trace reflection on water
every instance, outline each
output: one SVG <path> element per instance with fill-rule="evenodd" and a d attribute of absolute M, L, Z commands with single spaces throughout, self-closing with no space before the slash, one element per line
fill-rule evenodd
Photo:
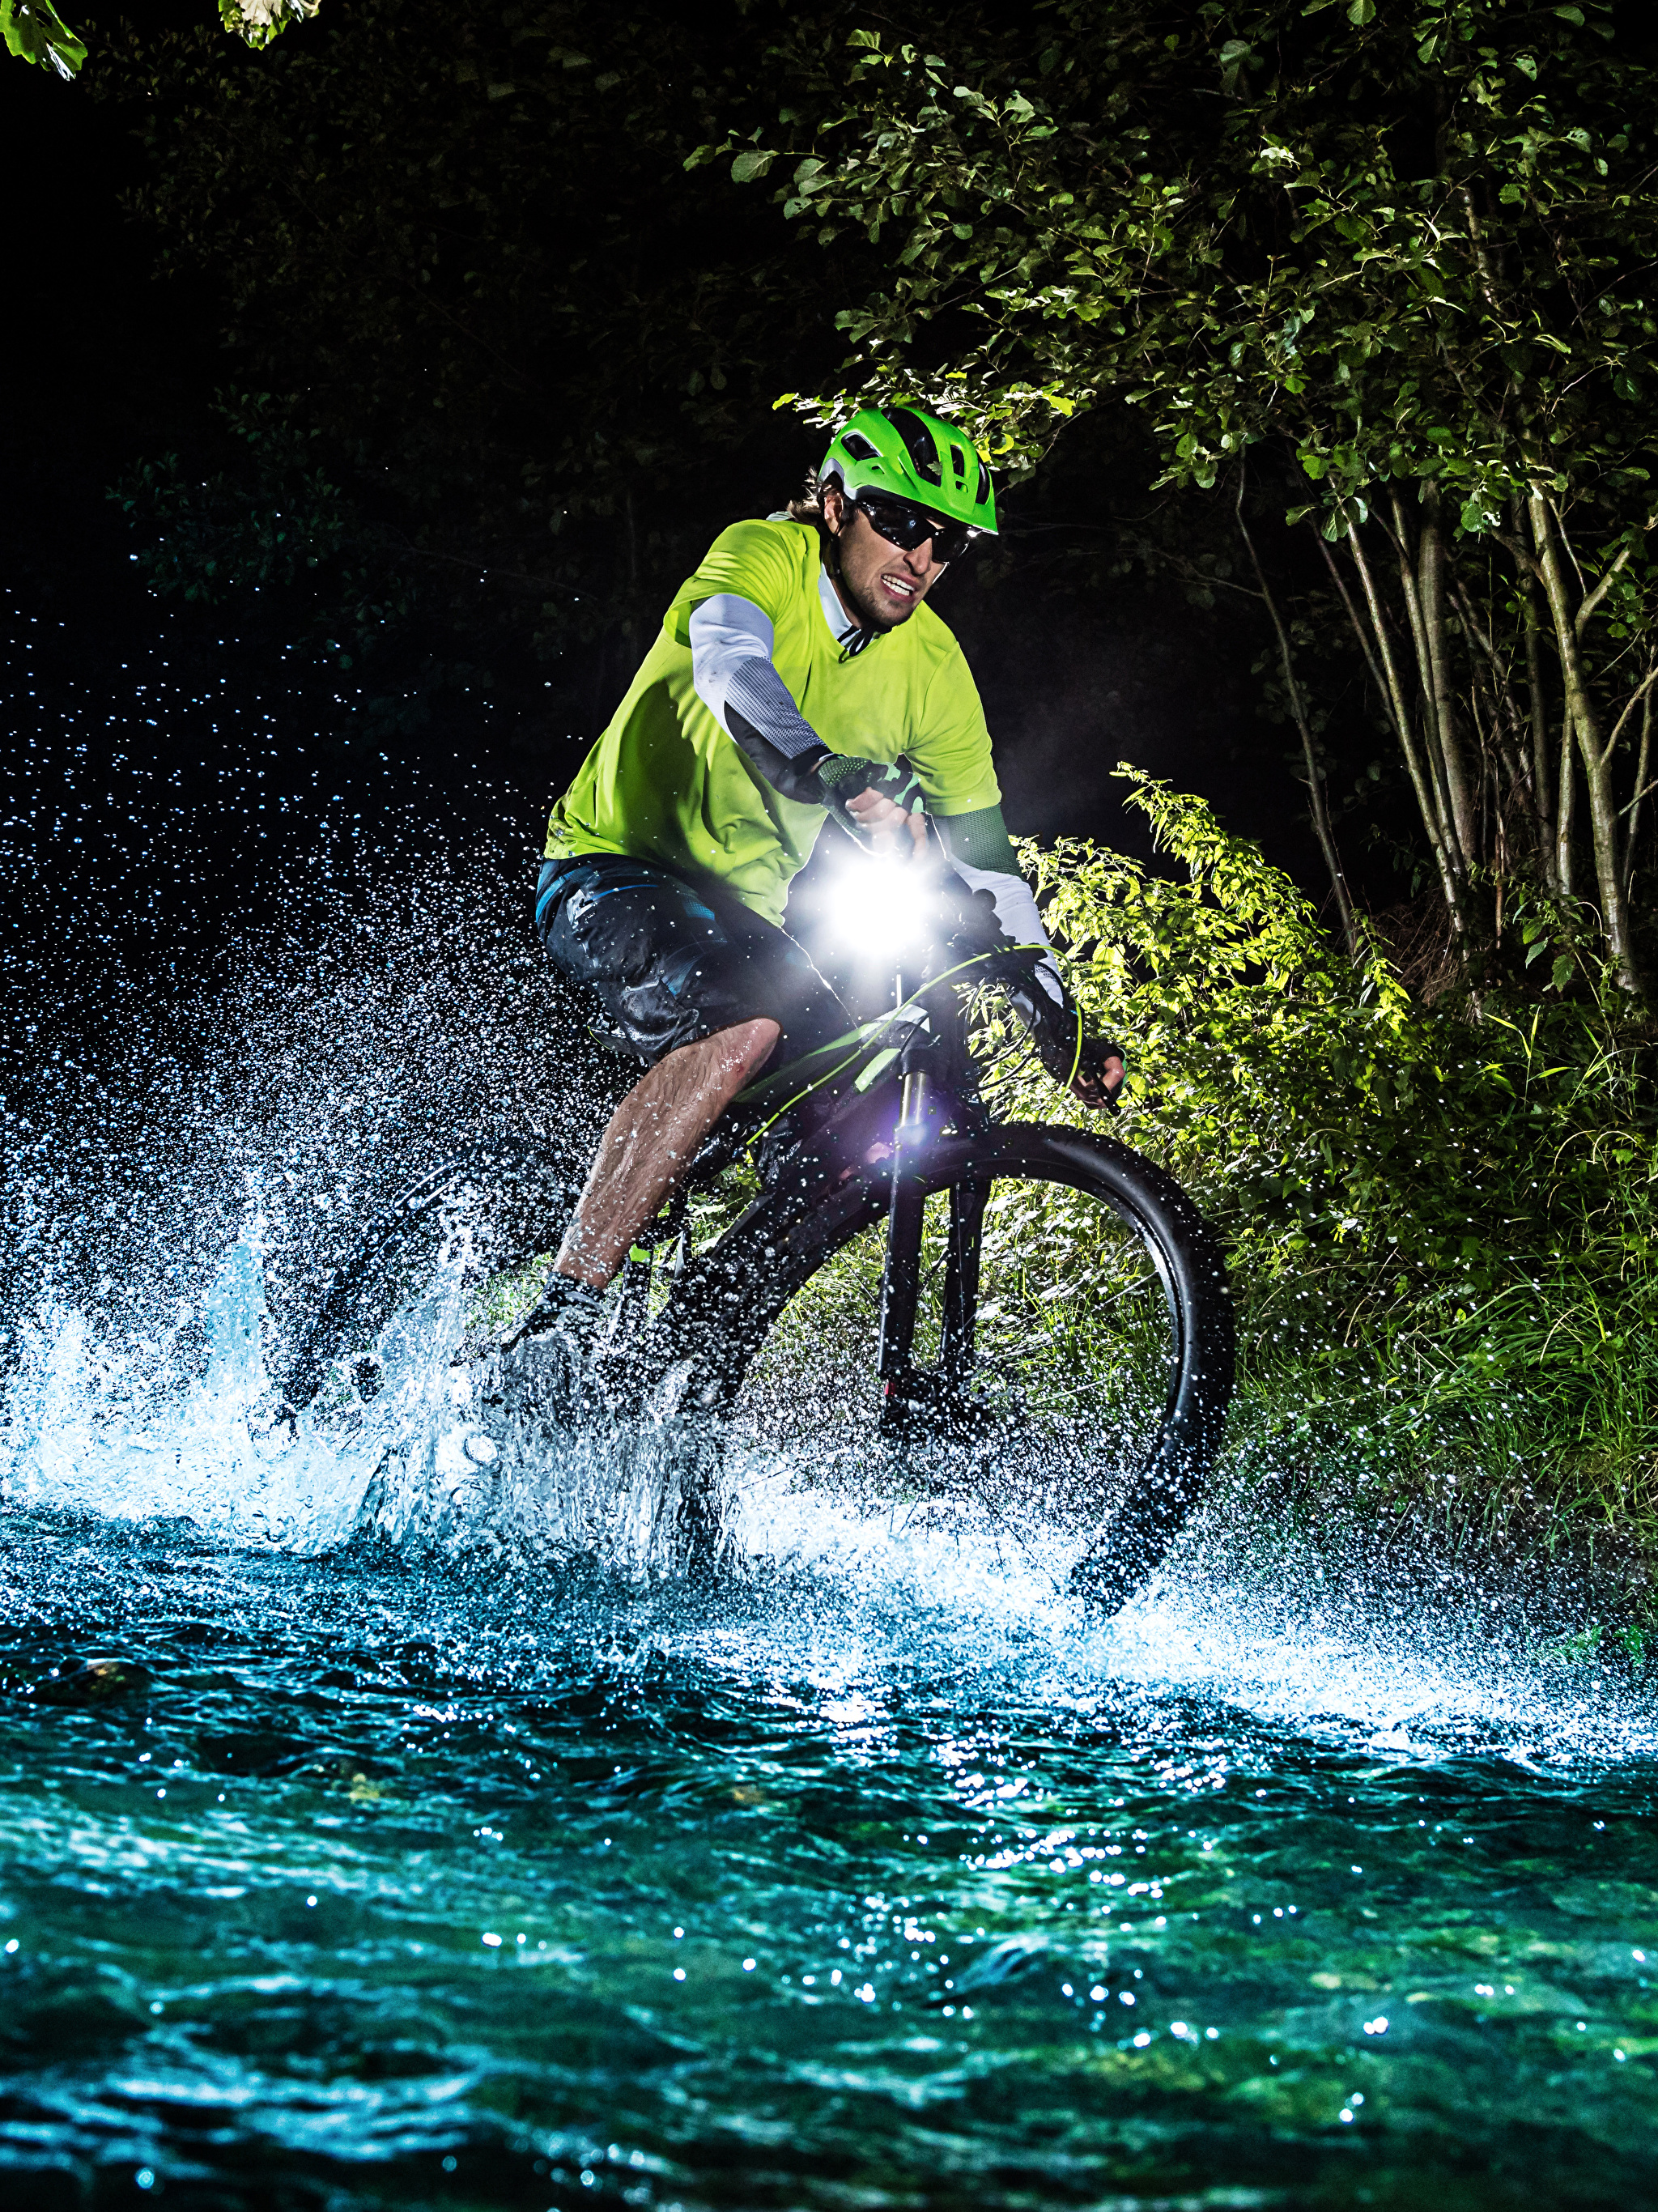
<path fill-rule="evenodd" d="M 1654 1730 L 1649 1718 L 1407 1622 L 1337 1626 L 1308 1596 L 1222 1583 L 1193 1547 L 1151 1596 L 1108 1627 L 1078 1622 L 1039 1568 L 831 1512 L 749 1471 L 747 1573 L 714 1599 L 574 1558 L 535 1565 L 521 1544 L 400 1547 L 371 1528 L 326 1559 L 276 1550 L 272 1536 L 315 1547 L 370 1507 L 374 1453 L 342 1440 L 331 1485 L 321 1440 L 258 1435 L 257 1268 L 232 1257 L 210 1359 L 165 1422 L 96 1399 L 74 1324 L 35 1348 L 27 1407 L 15 1407 L 0 1704 L 7 1780 L 0 1976 L 8 2204 L 50 2208 L 164 2194 L 198 2207 L 398 2205 L 876 2206 L 1631 2206 L 1650 2195 L 1658 2108 Z"/>
<path fill-rule="evenodd" d="M 205 2212 L 337 2212 L 353 2206 L 853 2208 L 1633 2207 L 1658 2176 L 1658 1732 L 1650 1712 L 1544 1663 L 1510 1609 L 1476 1593 L 1436 1609 L 1297 1557 L 1278 1533 L 1199 1523 L 1148 1595 L 1112 1624 L 1090 1623 L 1061 1596 L 1064 1560 L 970 1515 L 919 1520 L 812 1492 L 809 1462 L 748 1448 L 731 1468 L 738 1571 L 718 1593 L 690 1593 L 662 1573 L 653 1517 L 683 1443 L 671 1420 L 559 1436 L 517 1451 L 448 1359 L 465 1256 L 457 1249 L 381 1338 L 373 1394 L 339 1386 L 289 1422 L 270 1372 L 319 1247 L 337 1253 L 378 1187 L 411 1179 L 447 1144 L 469 1068 L 434 1056 L 476 1016 L 477 1127 L 501 1090 L 518 1118 L 544 1051 L 525 976 L 493 999 L 459 965 L 435 1012 L 425 951 L 343 1008 L 332 1038 L 287 1010 L 253 1066 L 258 1109 L 193 1093 L 137 1164 L 46 1139 L 7 1191 L 41 1295 L 9 1285 L 0 1655 L 0 2163 L 6 2212 L 167 2200 Z"/>

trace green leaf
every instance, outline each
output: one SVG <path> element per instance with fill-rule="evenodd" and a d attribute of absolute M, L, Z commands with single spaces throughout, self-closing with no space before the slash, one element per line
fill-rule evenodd
<path fill-rule="evenodd" d="M 51 69 L 65 80 L 72 76 L 85 60 L 87 50 L 81 40 L 64 23 L 49 0 L 0 0 L 0 33 L 12 55 Z"/>
<path fill-rule="evenodd" d="M 1558 5 L 1554 8 L 1553 12 L 1558 17 L 1580 27 L 1583 26 L 1585 20 L 1582 9 L 1574 5 Z"/>
<path fill-rule="evenodd" d="M 1357 27 L 1363 27 L 1374 20 L 1376 13 L 1375 0 L 1353 0 L 1348 9 L 1348 19 Z"/>
<path fill-rule="evenodd" d="M 284 30 L 316 15 L 320 0 L 218 0 L 222 26 L 256 50 L 263 49 Z"/>
<path fill-rule="evenodd" d="M 849 47 L 880 50 L 881 41 L 879 33 L 865 29 L 853 29 L 844 42 Z"/>
<path fill-rule="evenodd" d="M 774 152 L 759 149 L 748 149 L 738 155 L 732 162 L 731 174 L 733 181 L 739 184 L 755 180 L 764 176 L 776 157 Z"/>
<path fill-rule="evenodd" d="M 1573 974 L 1575 963 L 1570 954 L 1562 954 L 1556 958 L 1552 965 L 1551 981 L 1553 988 L 1558 990 L 1563 990 Z"/>

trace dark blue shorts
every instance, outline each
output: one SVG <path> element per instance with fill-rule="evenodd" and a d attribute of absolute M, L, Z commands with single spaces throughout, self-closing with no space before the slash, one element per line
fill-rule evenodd
<path fill-rule="evenodd" d="M 554 963 L 592 1009 L 598 1026 L 652 1066 L 673 1049 L 747 1020 L 767 1017 L 779 1023 L 783 1037 L 769 1064 L 783 1064 L 829 1042 L 853 1027 L 852 1018 L 795 939 L 719 890 L 691 884 L 658 865 L 601 854 L 544 862 L 537 887 L 536 927 Z"/>

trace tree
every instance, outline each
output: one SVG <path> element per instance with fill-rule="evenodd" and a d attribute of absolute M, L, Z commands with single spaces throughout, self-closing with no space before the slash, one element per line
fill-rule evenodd
<path fill-rule="evenodd" d="M 12 55 L 48 68 L 66 80 L 77 73 L 87 57 L 87 45 L 62 21 L 51 0 L 0 0 L 0 33 Z M 321 0 L 217 0 L 222 26 L 254 49 L 263 48 L 283 30 L 317 14 Z"/>
<path fill-rule="evenodd" d="M 1466 949 L 1503 927 L 1503 898 L 1524 884 L 1560 903 L 1577 894 L 1582 792 L 1603 945 L 1625 989 L 1640 987 L 1630 892 L 1649 775 L 1658 636 L 1650 545 L 1658 207 L 1658 74 L 1608 6 L 1536 8 L 1509 0 L 1275 0 L 1255 5 L 1051 0 L 1014 25 L 989 9 L 960 9 L 916 36 L 803 27 L 776 57 L 788 105 L 774 126 L 705 146 L 751 182 L 787 155 L 782 211 L 829 244 L 851 225 L 884 246 L 886 281 L 841 322 L 855 345 L 850 381 L 864 392 L 918 387 L 972 416 L 1005 458 L 1034 460 L 1075 410 L 1121 394 L 1155 422 L 1166 483 L 1237 492 L 1246 458 L 1289 520 L 1318 532 L 1330 584 L 1404 758 L 1455 933 Z"/>

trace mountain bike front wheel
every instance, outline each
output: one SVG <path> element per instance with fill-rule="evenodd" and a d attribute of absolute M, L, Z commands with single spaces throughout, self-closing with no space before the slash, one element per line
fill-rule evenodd
<path fill-rule="evenodd" d="M 896 1182 L 885 1165 L 858 1174 L 790 1219 L 783 1200 L 762 1200 L 708 1252 L 689 1292 L 703 1309 L 695 1395 L 758 1442 L 792 1458 L 812 1483 L 866 1499 L 908 1500 L 922 1515 L 975 1508 L 1002 1532 L 1049 1546 L 1057 1534 L 1072 1548 L 1072 1588 L 1112 1611 L 1147 1581 L 1192 1510 L 1218 1452 L 1233 1376 L 1233 1326 L 1224 1265 L 1213 1236 L 1183 1192 L 1163 1170 L 1107 1138 L 1064 1127 L 1005 1125 L 922 1146 Z"/>

